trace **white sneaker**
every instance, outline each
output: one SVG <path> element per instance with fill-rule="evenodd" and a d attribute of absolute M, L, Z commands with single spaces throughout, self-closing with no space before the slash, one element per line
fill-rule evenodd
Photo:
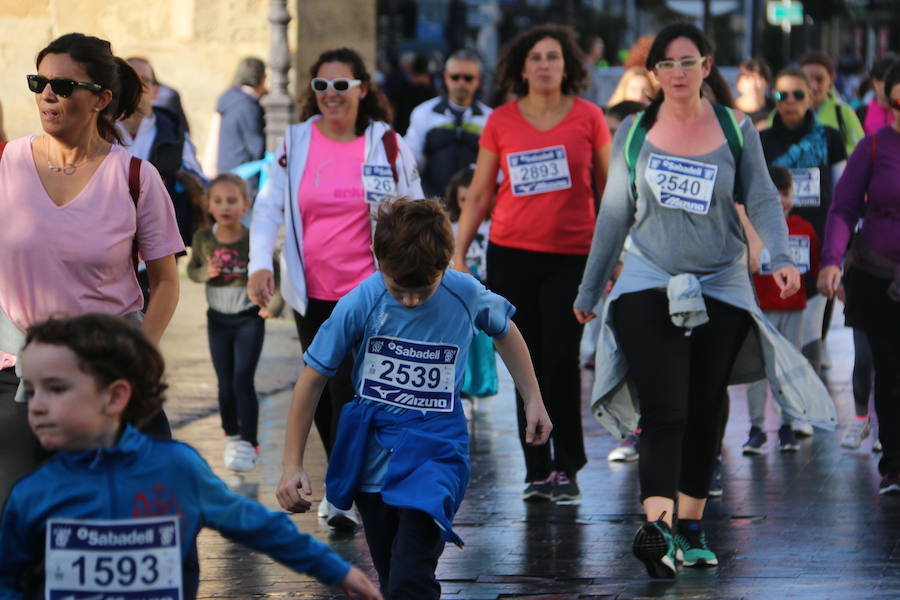
<path fill-rule="evenodd" d="M 883 451 L 881 441 L 880 441 L 878 428 L 877 426 L 873 428 L 874 440 L 872 448 L 872 452 L 878 453 Z"/>
<path fill-rule="evenodd" d="M 859 448 L 863 440 L 869 436 L 870 432 L 870 426 L 868 418 L 864 419 L 856 418 L 849 426 L 842 439 L 841 446 L 848 449 L 855 450 Z"/>
<path fill-rule="evenodd" d="M 226 436 L 225 438 L 223 454 L 223 461 L 227 469 L 229 464 L 233 459 L 237 444 L 240 440 L 240 435 L 235 435 L 233 436 Z"/>
<path fill-rule="evenodd" d="M 319 504 L 317 511 L 317 516 L 320 518 L 327 518 L 328 516 L 331 505 L 328 503 L 327 499 L 323 497 Z"/>
<path fill-rule="evenodd" d="M 639 435 L 632 433 L 619 445 L 608 453 L 607 460 L 611 462 L 630 462 L 638 460 L 639 456 Z"/>
<path fill-rule="evenodd" d="M 251 471 L 255 466 L 258 456 L 256 449 L 248 442 L 241 440 L 234 444 L 234 450 L 230 456 L 230 460 L 226 457 L 225 465 L 228 469 L 239 472 L 244 472 Z"/>
<path fill-rule="evenodd" d="M 331 527 L 338 531 L 347 532 L 355 532 L 359 526 L 359 520 L 352 505 L 350 510 L 342 510 L 328 503 L 328 513 L 326 523 Z"/>
<path fill-rule="evenodd" d="M 792 425 L 792 429 L 797 437 L 812 437 L 814 433 L 814 429 L 812 425 L 808 423 L 799 422 L 795 421 Z"/>

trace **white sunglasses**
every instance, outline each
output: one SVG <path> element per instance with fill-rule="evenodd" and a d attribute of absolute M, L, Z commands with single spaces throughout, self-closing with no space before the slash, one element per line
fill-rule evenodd
<path fill-rule="evenodd" d="M 361 84 L 361 80 L 344 78 L 338 78 L 331 80 L 320 77 L 312 78 L 311 85 L 314 92 L 320 93 L 324 93 L 330 90 L 339 93 L 346 93 L 351 89 Z"/>

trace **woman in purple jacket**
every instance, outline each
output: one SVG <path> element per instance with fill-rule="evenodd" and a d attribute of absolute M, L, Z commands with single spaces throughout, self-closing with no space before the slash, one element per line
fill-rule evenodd
<path fill-rule="evenodd" d="M 853 230 L 864 213 L 865 221 L 848 254 L 845 264 L 846 307 L 845 314 L 848 325 L 864 330 L 870 341 L 875 372 L 875 408 L 879 423 L 879 435 L 884 453 L 878 465 L 882 478 L 880 494 L 900 494 L 900 65 L 894 65 L 885 76 L 885 90 L 894 118 L 893 123 L 866 137 L 859 143 L 848 161 L 846 169 L 835 189 L 833 202 L 828 215 L 818 285 L 819 291 L 829 297 L 842 291 L 840 265 Z"/>

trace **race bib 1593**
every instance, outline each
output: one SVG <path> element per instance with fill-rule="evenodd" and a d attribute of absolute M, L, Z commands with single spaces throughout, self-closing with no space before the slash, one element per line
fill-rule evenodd
<path fill-rule="evenodd" d="M 63 519 L 48 519 L 46 532 L 45 587 L 45 600 L 182 600 L 181 556 L 178 521 L 176 516 L 106 521 Z"/>
<path fill-rule="evenodd" d="M 567 189 L 573 186 L 569 171 L 565 146 L 550 147 L 508 154 L 507 159 L 511 191 L 514 196 L 523 196 Z"/>
<path fill-rule="evenodd" d="M 645 176 L 647 182 L 660 204 L 666 208 L 679 209 L 696 214 L 704 215 L 708 213 L 713 195 L 718 166 L 687 159 L 668 156 L 651 153 L 648 160 Z"/>
<path fill-rule="evenodd" d="M 368 340 L 365 350 L 360 395 L 367 399 L 408 409 L 417 409 L 426 411 L 451 412 L 454 407 L 455 369 L 459 348 L 455 345 L 429 343 L 389 337 L 373 337 Z"/>

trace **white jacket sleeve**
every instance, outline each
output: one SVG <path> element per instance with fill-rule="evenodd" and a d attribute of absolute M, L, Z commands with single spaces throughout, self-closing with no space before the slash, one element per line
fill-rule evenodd
<path fill-rule="evenodd" d="M 424 168 L 424 143 L 428 125 L 421 110 L 415 109 L 410 116 L 410 124 L 403 139 L 409 148 L 419 169 Z"/>
<path fill-rule="evenodd" d="M 278 231 L 284 220 L 285 197 L 289 180 L 288 175 L 289 164 L 286 157 L 286 139 L 282 143 L 274 161 L 270 164 L 268 180 L 258 194 L 254 203 L 250 231 L 250 259 L 248 267 L 248 275 L 260 270 L 273 270 L 273 259 Z"/>
<path fill-rule="evenodd" d="M 398 150 L 397 165 L 398 173 L 397 192 L 399 196 L 405 196 L 415 200 L 424 198 L 424 193 L 421 186 L 421 180 L 414 156 L 408 145 L 403 138 L 398 135 Z"/>

